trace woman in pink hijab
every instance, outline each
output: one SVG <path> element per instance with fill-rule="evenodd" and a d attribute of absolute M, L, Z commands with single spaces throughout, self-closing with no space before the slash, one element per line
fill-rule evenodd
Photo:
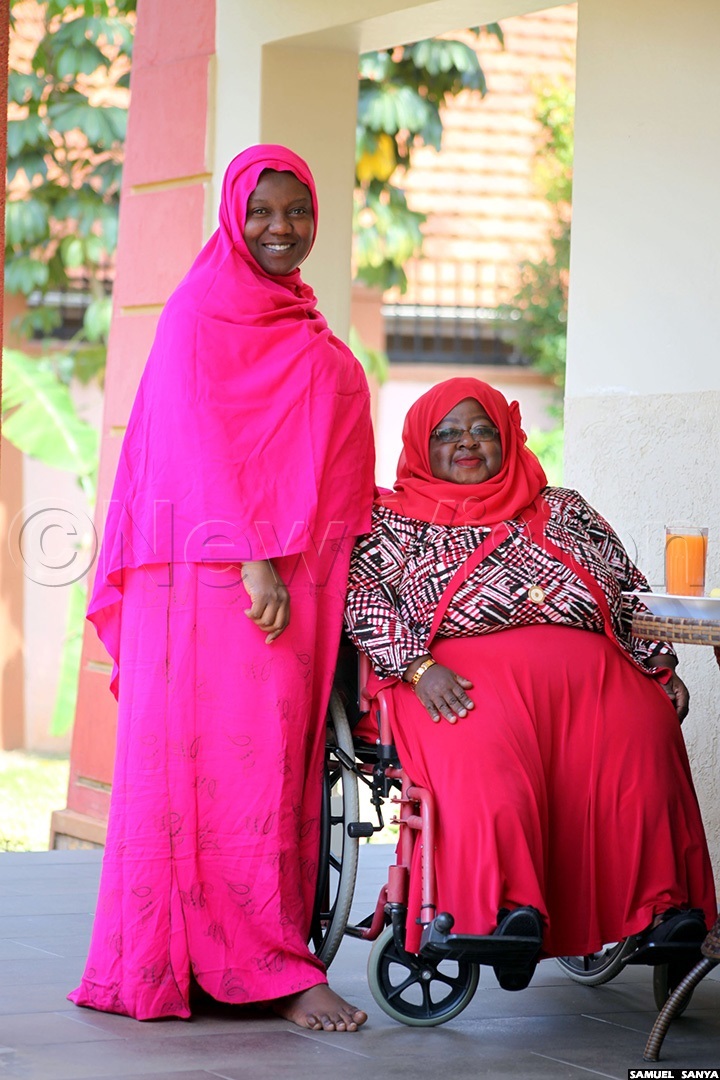
<path fill-rule="evenodd" d="M 357 360 L 330 331 L 298 269 L 313 245 L 318 215 L 314 181 L 305 162 L 283 146 L 265 145 L 248 149 L 232 161 L 224 177 L 219 226 L 163 311 L 123 444 L 89 616 L 114 661 L 112 688 L 119 701 L 118 739 L 108 835 L 90 953 L 81 985 L 69 997 L 77 1004 L 139 1018 L 189 1017 L 191 981 L 222 1003 L 265 1003 L 300 1026 L 320 1030 L 356 1030 L 367 1016 L 329 990 L 323 965 L 307 948 L 316 877 L 326 709 L 336 661 L 350 553 L 356 536 L 368 531 L 373 492 L 373 448 L 367 383 Z"/>

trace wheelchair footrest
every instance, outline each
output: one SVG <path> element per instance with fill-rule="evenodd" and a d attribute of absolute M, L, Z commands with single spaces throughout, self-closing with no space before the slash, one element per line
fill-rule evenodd
<path fill-rule="evenodd" d="M 466 961 L 481 964 L 523 968 L 533 963 L 540 953 L 542 941 L 535 937 L 455 934 L 446 932 L 436 925 L 437 919 L 424 928 L 419 953 L 421 957 L 437 960 L 443 958 Z"/>
<path fill-rule="evenodd" d="M 629 965 L 656 965 L 668 963 L 687 958 L 691 960 L 694 955 L 698 961 L 702 958 L 700 947 L 701 942 L 675 941 L 676 942 L 653 943 L 641 944 L 636 951 L 629 956 L 625 962 Z"/>

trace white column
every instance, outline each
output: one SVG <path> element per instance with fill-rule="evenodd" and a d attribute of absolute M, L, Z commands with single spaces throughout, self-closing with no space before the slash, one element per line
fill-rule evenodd
<path fill-rule="evenodd" d="M 320 308 L 335 332 L 345 337 L 349 326 L 351 271 L 352 215 L 358 52 L 341 45 L 321 48 L 286 38 L 280 45 L 267 41 L 268 21 L 260 15 L 263 8 L 279 37 L 281 27 L 275 25 L 281 4 L 271 0 L 264 5 L 217 0 L 216 104 L 212 153 L 214 164 L 214 201 L 217 206 L 222 175 L 229 161 L 245 147 L 261 141 L 285 144 L 308 160 L 318 187 L 319 223 L 317 244 L 303 269 L 303 276 L 315 288 Z"/>
<path fill-rule="evenodd" d="M 566 483 L 579 489 L 615 526 L 653 583 L 662 584 L 663 524 L 670 520 L 683 520 L 710 527 L 708 587 L 720 584 L 720 362 L 718 343 L 718 297 L 720 289 L 720 107 L 720 9 L 714 0 L 689 0 L 680 8 L 671 0 L 579 0 L 576 142 L 566 414 Z M 681 672 L 692 692 L 691 712 L 684 728 L 716 865 L 720 866 L 720 676 L 709 648 L 680 646 Z"/>
<path fill-rule="evenodd" d="M 355 140 L 358 82 L 358 56 L 356 52 L 284 45 L 266 45 L 263 54 L 261 93 L 262 100 L 261 121 L 263 140 L 289 145 L 306 159 L 312 170 L 318 190 L 319 226 L 315 246 L 303 269 L 303 275 L 315 290 L 321 310 L 336 333 L 345 338 L 349 328 L 351 283 L 352 212 L 355 169 Z"/>

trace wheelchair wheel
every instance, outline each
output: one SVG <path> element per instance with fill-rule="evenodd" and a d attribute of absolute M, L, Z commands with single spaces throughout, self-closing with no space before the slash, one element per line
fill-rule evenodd
<path fill-rule="evenodd" d="M 347 823 L 359 820 L 359 806 L 357 777 L 340 761 L 335 752 L 337 748 L 354 761 L 355 757 L 351 732 L 343 706 L 337 693 L 333 689 L 328 710 L 320 831 L 320 845 L 315 903 L 309 941 L 314 953 L 328 966 L 339 948 L 349 917 L 357 872 L 358 856 L 358 840 L 347 835 Z"/>
<path fill-rule="evenodd" d="M 587 986 L 597 986 L 605 984 L 616 976 L 625 965 L 626 959 L 635 948 L 636 942 L 632 937 L 619 942 L 607 945 L 601 950 L 593 954 L 582 956 L 572 956 L 556 957 L 556 963 L 571 979 Z"/>
<path fill-rule="evenodd" d="M 412 954 L 399 953 L 395 944 L 392 926 L 388 926 L 373 944 L 368 961 L 368 981 L 374 1000 L 387 1015 L 407 1025 L 422 1027 L 443 1024 L 458 1015 L 470 1002 L 477 988 L 479 979 L 479 965 L 470 962 L 445 959 L 438 960 L 425 960 Z"/>

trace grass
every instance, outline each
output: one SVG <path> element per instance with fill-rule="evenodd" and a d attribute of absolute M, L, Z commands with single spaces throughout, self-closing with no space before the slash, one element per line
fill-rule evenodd
<path fill-rule="evenodd" d="M 0 751 L 0 851 L 34 851 L 47 850 L 49 845 L 50 819 L 53 810 L 62 809 L 66 804 L 70 760 L 66 757 L 35 754 L 16 750 L 12 751 Z"/>

